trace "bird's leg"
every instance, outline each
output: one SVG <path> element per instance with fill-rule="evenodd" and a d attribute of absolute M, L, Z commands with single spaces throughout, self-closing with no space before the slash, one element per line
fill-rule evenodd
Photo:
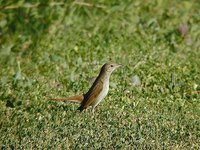
<path fill-rule="evenodd" d="M 93 115 L 94 114 L 96 106 L 93 106 L 91 112 L 92 110 Z"/>

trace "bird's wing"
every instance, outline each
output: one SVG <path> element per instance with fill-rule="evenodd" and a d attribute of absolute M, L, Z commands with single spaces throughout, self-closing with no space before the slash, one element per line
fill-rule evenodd
<path fill-rule="evenodd" d="M 79 108 L 80 112 L 81 111 L 85 109 L 93 103 L 101 92 L 103 88 L 103 82 L 100 80 L 97 81 L 96 80 L 90 89 L 84 96 L 84 100 L 82 102 L 80 107 Z"/>

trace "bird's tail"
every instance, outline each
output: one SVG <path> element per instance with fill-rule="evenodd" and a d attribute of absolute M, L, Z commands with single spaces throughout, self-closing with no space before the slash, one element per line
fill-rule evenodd
<path fill-rule="evenodd" d="M 83 95 L 77 95 L 79 96 L 75 96 L 64 98 L 53 98 L 50 100 L 59 101 L 64 101 L 62 102 L 67 101 L 80 103 L 83 101 L 84 97 Z"/>

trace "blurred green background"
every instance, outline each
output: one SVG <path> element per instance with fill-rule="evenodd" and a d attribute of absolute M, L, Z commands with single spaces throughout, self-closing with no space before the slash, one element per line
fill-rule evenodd
<path fill-rule="evenodd" d="M 160 0 L 135 0 L 119 1 L 115 0 L 60 1 L 47 0 L 27 1 L 23 0 L 15 1 L 0 0 L 0 123 L 0 149 L 113 149 L 198 149 L 200 141 L 200 95 L 200 24 L 200 4 L 198 0 L 174 0 L 170 1 Z M 100 104 L 93 115 L 89 109 L 81 113 L 76 112 L 78 105 L 73 103 L 52 102 L 48 98 L 57 97 L 64 97 L 82 93 L 87 91 L 91 84 L 89 79 L 98 75 L 100 67 L 107 62 L 122 63 L 124 67 L 115 71 L 111 78 L 110 91 L 104 102 Z M 140 81 L 139 85 L 135 86 L 135 77 Z"/>

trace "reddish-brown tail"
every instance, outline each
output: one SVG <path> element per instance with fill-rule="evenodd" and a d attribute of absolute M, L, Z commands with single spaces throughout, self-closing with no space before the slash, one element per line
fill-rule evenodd
<path fill-rule="evenodd" d="M 83 101 L 84 97 L 83 95 L 77 95 L 79 96 L 75 96 L 64 98 L 53 98 L 50 100 L 61 101 L 68 101 L 80 103 Z"/>

